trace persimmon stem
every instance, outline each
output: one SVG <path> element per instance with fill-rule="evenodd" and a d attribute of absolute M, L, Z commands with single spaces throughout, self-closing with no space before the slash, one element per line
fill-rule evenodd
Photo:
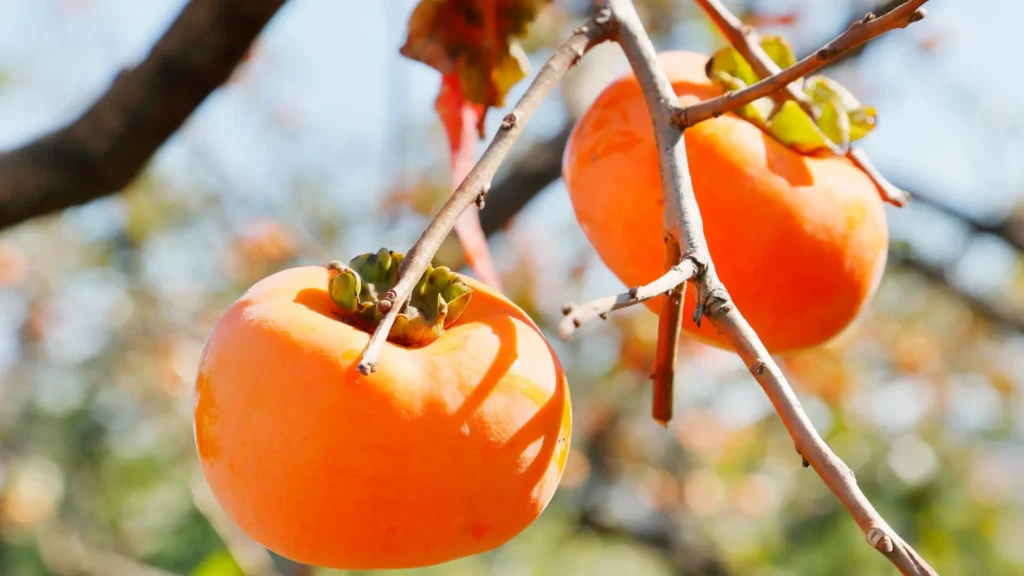
<path fill-rule="evenodd" d="M 718 0 L 695 0 L 729 42 L 749 63 L 760 79 L 769 78 L 781 72 L 781 68 L 768 56 L 759 43 L 759 37 L 754 27 L 745 25 Z M 876 169 L 865 151 L 859 148 L 852 148 L 846 154 L 847 158 L 862 170 L 872 180 L 884 201 L 898 207 L 904 207 L 909 200 L 909 194 L 895 186 Z M 789 99 L 795 101 L 807 114 L 816 119 L 820 113 L 806 93 L 799 89 L 795 83 L 789 83 L 785 88 L 773 94 L 776 103 Z M 859 21 L 862 23 L 874 20 L 874 16 L 870 15 Z"/>
<path fill-rule="evenodd" d="M 377 358 L 401 309 L 442 243 L 451 231 L 464 210 L 474 205 L 481 192 L 489 188 L 493 177 L 512 145 L 520 135 L 526 123 L 540 104 L 566 73 L 590 48 L 606 40 L 610 34 L 609 19 L 607 11 L 601 11 L 584 25 L 578 28 L 547 62 L 505 119 L 479 161 L 469 172 L 407 254 L 399 270 L 399 278 L 394 288 L 388 291 L 378 304 L 386 312 L 363 351 L 357 369 L 366 376 L 375 370 Z"/>
<path fill-rule="evenodd" d="M 675 106 L 677 99 L 631 0 L 605 0 L 601 5 L 609 9 L 617 28 L 616 39 L 623 49 L 640 85 L 653 123 L 665 203 L 666 258 L 672 258 L 672 240 L 678 240 L 679 253 L 699 264 L 691 281 L 697 288 L 695 321 L 703 314 L 733 346 L 769 397 L 804 461 L 816 471 L 862 529 L 869 544 L 885 556 L 906 576 L 937 576 L 936 572 L 888 526 L 859 488 L 852 472 L 829 448 L 815 430 L 792 389 L 755 332 L 741 315 L 716 273 L 703 233 L 701 218 L 689 175 L 683 130 L 687 127 L 784 88 L 792 82 L 832 60 L 843 52 L 891 29 L 904 27 L 925 15 L 919 8 L 926 0 L 909 0 L 882 18 L 867 18 L 851 26 L 845 33 L 809 58 L 748 88 L 686 108 Z M 678 330 L 659 331 L 659 348 L 673 343 Z M 672 306 L 664 306 L 661 323 L 671 321 Z"/>
<path fill-rule="evenodd" d="M 846 52 L 889 31 L 905 27 L 924 18 L 925 12 L 921 6 L 928 0 L 908 0 L 885 15 L 876 18 L 872 16 L 856 21 L 835 39 L 794 65 L 745 88 L 687 106 L 675 106 L 673 113 L 675 124 L 682 129 L 726 113 L 783 89 L 795 81 L 836 60 Z"/>
<path fill-rule="evenodd" d="M 768 55 L 761 46 L 759 35 L 754 27 L 744 24 L 718 0 L 695 0 L 696 4 L 703 10 L 729 42 L 749 63 L 759 78 L 767 78 L 779 73 L 781 69 Z M 811 100 L 795 83 L 789 83 L 782 89 L 770 94 L 777 104 L 789 99 L 795 101 L 807 114 L 816 119 L 820 114 Z"/>

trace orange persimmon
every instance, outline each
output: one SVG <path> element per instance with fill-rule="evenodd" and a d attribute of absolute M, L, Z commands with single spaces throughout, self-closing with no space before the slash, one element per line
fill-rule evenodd
<path fill-rule="evenodd" d="M 520 533 L 545 510 L 561 478 L 570 442 L 571 414 L 569 391 L 560 363 L 536 325 L 515 304 L 484 284 L 442 268 L 429 270 L 414 295 L 412 306 L 428 306 L 398 323 L 390 333 L 404 338 L 401 345 L 389 339 L 379 357 L 376 371 L 365 377 L 356 370 L 358 360 L 369 339 L 376 306 L 351 302 L 351 296 L 375 297 L 381 281 L 392 282 L 401 255 L 384 252 L 361 256 L 363 264 L 389 261 L 382 277 L 362 267 L 362 285 L 353 269 L 340 264 L 289 268 L 258 281 L 223 314 L 208 338 L 201 357 L 195 391 L 194 422 L 198 452 L 207 482 L 225 511 L 252 538 L 281 555 L 307 564 L 342 569 L 393 569 L 432 565 L 493 549 Z M 431 292 L 434 280 L 458 283 L 456 292 Z M 437 331 L 420 330 L 436 321 Z"/>
<path fill-rule="evenodd" d="M 737 305 L 771 352 L 778 353 L 820 346 L 850 326 L 878 287 L 887 257 L 888 233 L 883 203 L 873 181 L 846 158 L 828 153 L 803 154 L 783 144 L 754 124 L 730 112 L 685 130 L 689 166 L 709 248 L 718 274 Z M 578 222 L 603 262 L 627 285 L 636 286 L 652 281 L 663 273 L 663 196 L 651 120 L 636 78 L 631 74 L 614 81 L 596 99 L 575 126 L 563 157 L 563 174 Z M 704 72 L 709 56 L 675 50 L 658 56 L 682 104 L 709 99 L 724 92 Z M 728 344 L 707 321 L 698 328 L 693 322 L 694 290 L 687 290 L 683 322 L 685 329 L 711 345 L 724 347 Z M 648 301 L 649 309 L 659 312 L 663 298 Z"/>

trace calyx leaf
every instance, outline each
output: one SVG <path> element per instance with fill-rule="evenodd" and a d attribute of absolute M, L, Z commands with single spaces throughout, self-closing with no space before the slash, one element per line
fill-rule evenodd
<path fill-rule="evenodd" d="M 409 20 L 407 38 L 399 52 L 404 56 L 426 64 L 440 71 L 443 75 L 456 74 L 466 99 L 484 107 L 503 106 L 505 97 L 511 87 L 526 76 L 528 68 L 527 57 L 514 38 L 525 34 L 528 26 L 550 0 L 420 0 Z"/>
<path fill-rule="evenodd" d="M 827 150 L 837 154 L 846 154 L 851 143 L 864 137 L 874 129 L 877 121 L 877 111 L 872 107 L 864 106 L 844 87 L 835 81 L 819 74 L 798 81 L 797 85 L 809 98 L 821 114 L 816 121 L 795 102 L 788 100 L 777 107 L 771 97 L 766 96 L 736 110 L 736 114 L 752 123 L 793 149 L 806 154 Z M 740 90 L 760 80 L 749 63 L 735 48 L 728 46 L 714 53 L 709 60 L 706 69 L 707 77 L 728 91 Z M 789 42 L 779 36 L 766 36 L 761 38 L 761 47 L 778 66 L 783 69 L 793 66 L 797 61 Z"/>
<path fill-rule="evenodd" d="M 388 337 L 388 341 L 408 347 L 419 347 L 431 343 L 456 322 L 470 301 L 472 289 L 459 274 L 446 267 L 429 266 L 413 290 L 408 304 L 398 315 Z M 377 305 L 397 282 L 399 267 L 405 255 L 382 248 L 376 253 L 363 254 L 352 259 L 347 266 L 338 261 L 331 262 L 328 266 L 330 273 L 328 292 L 332 300 L 341 310 L 341 314 L 348 323 L 369 332 L 373 332 L 382 320 L 385 312 Z"/>

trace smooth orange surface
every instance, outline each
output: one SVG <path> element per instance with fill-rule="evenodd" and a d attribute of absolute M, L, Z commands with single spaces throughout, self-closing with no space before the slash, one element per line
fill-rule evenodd
<path fill-rule="evenodd" d="M 495 548 L 519 533 L 538 517 L 557 489 L 568 453 L 571 423 L 569 390 L 558 360 L 533 322 L 515 305 L 485 285 L 466 277 L 475 294 L 456 324 L 434 342 L 415 351 L 388 343 L 380 356 L 378 371 L 366 378 L 356 371 L 357 359 L 370 335 L 339 321 L 326 290 L 329 272 L 323 266 L 287 269 L 259 281 L 226 311 L 209 337 L 202 354 L 195 392 L 195 435 L 204 473 L 217 499 L 236 523 L 261 544 L 291 559 L 318 566 L 353 569 L 403 568 L 439 563 Z"/>
<path fill-rule="evenodd" d="M 831 339 L 852 323 L 879 285 L 887 254 L 888 234 L 882 200 L 869 177 L 843 157 L 806 156 L 789 149 L 752 124 L 730 113 L 694 126 L 685 132 L 688 161 L 710 251 L 717 271 L 739 308 L 772 353 L 815 347 Z M 663 274 L 663 200 L 652 123 L 636 80 L 631 74 L 609 85 L 575 126 L 564 156 L 563 174 L 580 226 L 606 265 L 628 286 L 648 283 Z M 704 75 L 705 55 L 678 51 L 659 54 L 661 62 L 683 103 L 705 100 L 723 92 Z M 697 328 L 691 320 L 695 291 L 687 290 L 683 327 L 707 342 L 724 348 L 728 344 L 707 321 Z M 660 309 L 662 297 L 648 303 L 655 313 Z"/>

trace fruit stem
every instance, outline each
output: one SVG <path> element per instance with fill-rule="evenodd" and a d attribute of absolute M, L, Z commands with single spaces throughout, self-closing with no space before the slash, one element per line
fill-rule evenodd
<path fill-rule="evenodd" d="M 357 369 L 366 376 L 375 370 L 378 356 L 403 304 L 407 301 L 414 286 L 432 260 L 441 244 L 451 231 L 464 210 L 474 205 L 481 192 L 490 188 L 492 178 L 535 110 L 569 70 L 592 47 L 608 39 L 611 32 L 610 19 L 607 11 L 599 11 L 596 16 L 575 30 L 573 34 L 549 59 L 508 115 L 476 165 L 472 168 L 410 250 L 398 270 L 398 282 L 381 298 L 381 304 L 387 301 L 390 308 L 385 312 L 361 356 Z"/>
<path fill-rule="evenodd" d="M 742 23 L 733 13 L 718 0 L 695 0 L 698 5 L 716 25 L 720 32 L 751 66 L 759 78 L 764 79 L 779 74 L 782 70 L 768 55 L 761 46 L 755 29 Z M 868 175 L 875 185 L 884 201 L 898 207 L 904 207 L 909 200 L 909 194 L 894 185 L 876 169 L 865 151 L 859 148 L 850 148 L 846 153 L 846 157 Z M 812 118 L 817 119 L 820 113 L 805 92 L 799 89 L 795 83 L 790 83 L 782 90 L 772 94 L 777 103 L 789 99 L 794 101 Z M 876 19 L 872 13 L 859 22 L 865 24 Z M 919 12 L 915 10 L 908 19 L 912 19 Z"/>
<path fill-rule="evenodd" d="M 888 13 L 878 18 L 858 20 L 836 38 L 814 53 L 799 61 L 793 66 L 740 90 L 734 91 L 684 107 L 674 106 L 673 115 L 676 126 L 682 129 L 729 112 L 763 97 L 771 95 L 786 86 L 836 60 L 845 53 L 878 36 L 895 29 L 903 28 L 922 19 L 926 13 L 921 6 L 928 0 L 908 0 Z"/>
<path fill-rule="evenodd" d="M 376 253 L 363 254 L 352 259 L 347 266 L 338 261 L 332 261 L 327 266 L 329 271 L 328 292 L 347 323 L 371 333 L 378 329 L 384 316 L 393 305 L 385 297 L 394 287 L 404 255 L 383 248 Z M 456 322 L 470 301 L 472 290 L 459 274 L 443 266 L 436 268 L 428 266 L 413 289 L 411 296 L 397 312 L 396 320 L 387 332 L 387 341 L 409 347 L 419 347 L 431 343 Z"/>

